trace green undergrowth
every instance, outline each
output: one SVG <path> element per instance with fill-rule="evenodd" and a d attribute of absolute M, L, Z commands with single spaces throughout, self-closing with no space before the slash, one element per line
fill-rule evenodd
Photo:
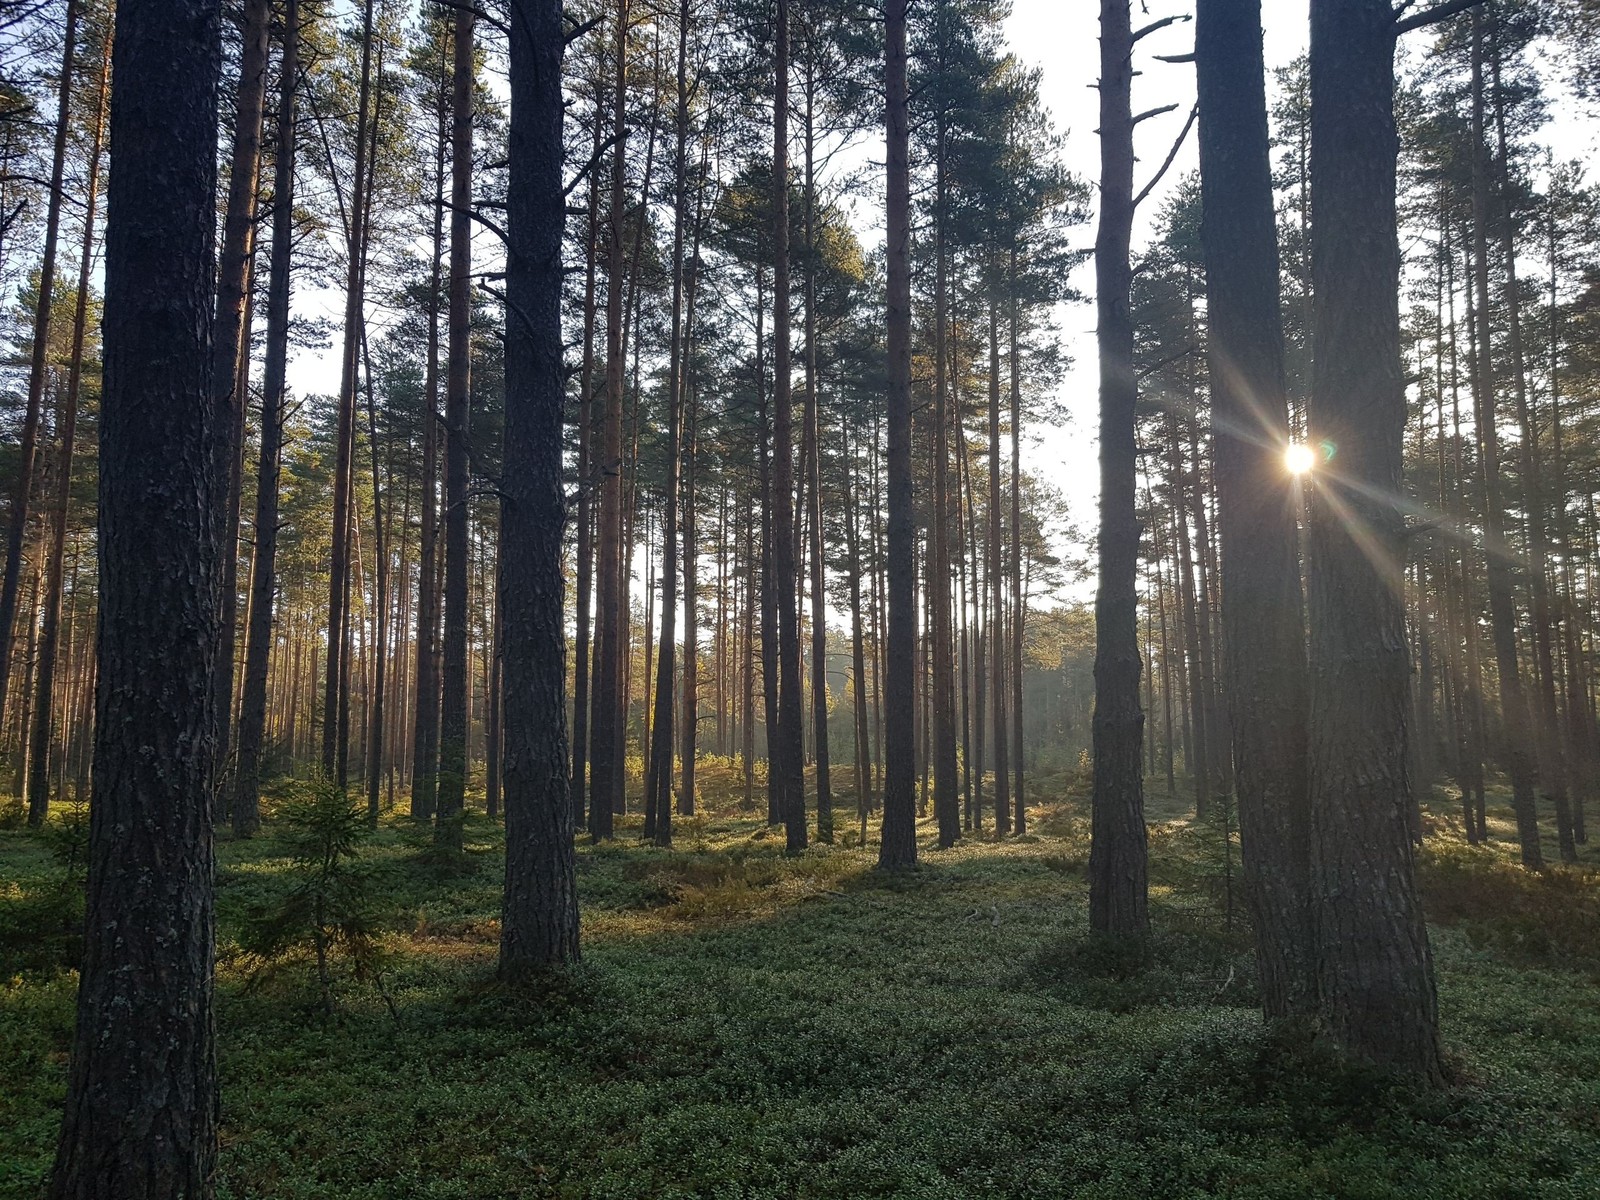
<path fill-rule="evenodd" d="M 335 954 L 331 1016 L 308 948 L 288 946 L 271 963 L 245 950 L 252 921 L 304 884 L 293 828 L 270 808 L 262 837 L 219 844 L 219 1057 L 224 1101 L 219 1195 L 229 1198 L 571 1198 L 1174 1197 L 1589 1197 L 1600 1195 L 1600 905 L 1588 868 L 1528 875 L 1505 843 L 1469 849 L 1441 827 L 1421 856 L 1455 1086 L 1432 1094 L 1342 1059 L 1307 1036 L 1269 1033 L 1261 1024 L 1236 864 L 1219 822 L 1192 822 L 1173 804 L 1152 800 L 1152 937 L 1140 944 L 1105 942 L 1084 935 L 1087 820 L 1078 802 L 1034 809 L 1028 839 L 935 850 L 925 824 L 921 867 L 887 876 L 874 870 L 875 847 L 816 847 L 795 858 L 729 787 L 726 802 L 675 823 L 675 849 L 641 846 L 636 818 L 621 817 L 617 841 L 578 850 L 585 962 L 521 992 L 494 984 L 503 842 L 497 824 L 470 812 L 460 857 L 439 857 L 400 815 L 360 842 L 361 909 L 382 946 L 382 986 Z M 4 830 L 0 843 L 0 1200 L 36 1196 L 52 1150 L 72 1025 L 72 897 L 82 894 L 56 840 Z"/>

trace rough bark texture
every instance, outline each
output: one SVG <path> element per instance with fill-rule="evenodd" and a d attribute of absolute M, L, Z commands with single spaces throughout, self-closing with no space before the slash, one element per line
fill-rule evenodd
<path fill-rule="evenodd" d="M 275 591 L 282 433 L 288 341 L 295 144 L 295 84 L 298 73 L 298 0 L 288 0 L 285 10 L 273 184 L 272 239 L 269 270 L 260 454 L 254 527 L 255 541 L 238 740 L 238 768 L 232 827 L 237 837 L 249 837 L 259 826 L 260 757 L 264 739 Z"/>
<path fill-rule="evenodd" d="M 916 671 L 915 536 L 912 493 L 910 409 L 911 373 L 909 113 L 906 48 L 907 0 L 886 0 L 887 302 L 888 395 L 887 399 L 888 469 L 887 570 L 888 607 L 885 690 L 889 699 L 885 720 L 883 817 L 879 861 L 880 868 L 904 868 L 916 864 L 914 710 L 908 699 L 914 692 Z"/>
<path fill-rule="evenodd" d="M 212 710 L 220 572 L 215 511 L 222 498 L 215 472 L 215 398 L 211 379 L 220 12 L 213 0 L 125 0 L 118 6 L 110 142 L 121 153 L 110 169 L 105 257 L 104 390 L 101 410 L 98 555 L 100 599 L 94 764 L 85 947 L 63 1125 L 49 1191 L 56 1200 L 210 1197 L 218 1115 L 212 1004 L 214 942 L 212 800 L 215 735 Z"/>
<path fill-rule="evenodd" d="M 1275 1019 L 1309 1011 L 1315 999 L 1314 947 L 1308 891 L 1310 816 L 1306 798 L 1305 636 L 1298 552 L 1298 491 L 1283 462 L 1289 436 L 1279 284 L 1279 260 L 1270 171 L 1260 0 L 1200 0 L 1195 16 L 1211 391 L 1221 560 L 1224 689 L 1230 708 L 1245 889 L 1253 921 L 1265 1013 Z"/>
<path fill-rule="evenodd" d="M 504 979 L 575 960 L 579 954 L 572 811 L 567 777 L 563 543 L 566 512 L 563 471 L 564 378 L 561 327 L 563 189 L 561 61 L 564 47 L 560 0 L 515 0 L 510 8 L 510 173 L 507 258 L 506 421 L 502 490 L 499 610 L 502 614 L 504 777 L 507 855 L 499 970 Z"/>
<path fill-rule="evenodd" d="M 1143 813 L 1141 671 L 1137 624 L 1137 572 L 1140 531 L 1136 508 L 1134 329 L 1130 309 L 1130 248 L 1133 202 L 1132 40 L 1129 0 L 1102 0 L 1100 101 L 1101 207 L 1095 252 L 1100 374 L 1100 503 L 1099 580 L 1096 598 L 1095 706 L 1092 727 L 1094 784 L 1090 865 L 1090 926 L 1099 933 L 1141 936 L 1147 931 L 1147 844 Z"/>
<path fill-rule="evenodd" d="M 1332 1035 L 1362 1057 L 1434 1080 L 1441 1078 L 1436 999 L 1427 937 L 1414 877 L 1407 742 L 1409 667 L 1403 604 L 1404 529 L 1400 508 L 1405 396 L 1399 337 L 1399 256 L 1395 194 L 1398 141 L 1393 113 L 1394 20 L 1389 0 L 1313 0 L 1311 42 L 1314 349 L 1310 434 L 1333 449 L 1331 461 L 1317 476 L 1310 521 L 1310 713 L 1309 774 L 1313 824 L 1312 887 L 1318 922 L 1318 974 L 1323 1016 Z"/>
<path fill-rule="evenodd" d="M 462 6 L 455 11 L 450 263 L 447 378 L 446 383 L 445 545 L 444 615 L 436 843 L 448 849 L 460 849 L 467 772 L 468 678 L 469 459 L 467 446 L 471 367 L 471 214 L 474 10 Z"/>

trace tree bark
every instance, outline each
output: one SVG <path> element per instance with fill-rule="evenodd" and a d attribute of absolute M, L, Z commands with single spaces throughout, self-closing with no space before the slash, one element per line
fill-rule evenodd
<path fill-rule="evenodd" d="M 117 8 L 110 144 L 140 150 L 119 158 L 110 172 L 105 254 L 104 376 L 99 458 L 99 663 L 85 942 L 63 1124 L 48 1194 L 55 1200 L 205 1200 L 212 1195 L 218 1115 L 212 998 L 214 943 L 212 818 L 215 659 L 219 644 L 218 480 L 212 372 L 215 262 L 216 117 L 221 55 L 219 6 L 206 0 L 126 0 Z"/>
<path fill-rule="evenodd" d="M 808 838 L 805 811 L 803 728 L 803 698 L 797 589 L 795 492 L 790 323 L 790 255 L 788 153 L 789 61 L 790 31 L 789 0 L 777 0 L 774 31 L 775 79 L 773 134 L 773 331 L 774 391 L 772 492 L 773 496 L 773 570 L 778 622 L 778 701 L 775 745 L 769 753 L 771 768 L 777 772 L 779 801 L 786 829 L 786 848 L 791 855 L 805 849 Z"/>
<path fill-rule="evenodd" d="M 1260 0 L 1200 0 L 1196 14 L 1196 53 L 1213 437 L 1221 558 L 1224 690 L 1229 701 L 1245 889 L 1255 933 L 1263 1006 L 1269 1019 L 1310 1012 L 1316 997 L 1314 930 L 1308 895 L 1310 818 L 1306 789 L 1306 649 L 1298 545 L 1298 496 L 1282 457 L 1290 440 L 1280 303 L 1278 246 L 1270 167 Z"/>
<path fill-rule="evenodd" d="M 29 824 L 37 827 L 47 818 L 50 794 L 50 749 L 53 723 L 55 679 L 59 643 L 66 540 L 89 293 L 93 263 L 95 225 L 109 77 L 111 47 L 109 38 L 104 46 L 86 188 L 83 241 L 81 245 L 67 391 L 61 405 L 56 491 L 51 509 L 50 544 L 47 556 L 47 575 L 38 648 L 27 788 Z"/>
<path fill-rule="evenodd" d="M 447 378 L 446 382 L 445 565 L 440 758 L 435 833 L 436 844 L 452 852 L 461 849 L 467 775 L 468 693 L 468 557 L 470 552 L 468 435 L 471 368 L 471 234 L 475 10 L 464 6 L 456 9 L 453 69 L 453 115 Z"/>
<path fill-rule="evenodd" d="M 224 214 L 219 259 L 213 375 L 219 411 L 218 469 L 228 488 L 219 518 L 222 522 L 223 573 L 221 605 L 222 646 L 218 656 L 217 714 L 219 767 L 226 772 L 232 732 L 238 581 L 238 544 L 244 435 L 249 373 L 248 313 L 255 254 L 261 140 L 266 96 L 270 0 L 246 0 L 243 11 L 242 44 L 227 201 Z"/>
<path fill-rule="evenodd" d="M 1094 784 L 1090 870 L 1090 926 L 1097 933 L 1141 937 L 1147 932 L 1147 845 L 1143 812 L 1141 672 L 1137 628 L 1137 572 L 1140 532 L 1136 503 L 1134 328 L 1130 309 L 1134 155 L 1131 98 L 1133 40 L 1129 0 L 1102 0 L 1100 101 L 1101 207 L 1095 252 L 1100 372 L 1100 505 L 1099 580 L 1095 605 L 1097 640 L 1093 729 Z"/>
<path fill-rule="evenodd" d="M 572 812 L 566 753 L 563 534 L 567 513 L 563 468 L 564 379 L 561 316 L 564 201 L 561 70 L 564 36 L 560 0 L 513 0 L 510 12 L 510 169 L 507 258 L 507 414 L 502 488 L 499 608 L 503 643 L 503 717 L 507 860 L 499 965 L 501 978 L 514 980 L 579 957 Z"/>
<path fill-rule="evenodd" d="M 1310 519 L 1310 670 L 1309 781 L 1312 810 L 1311 887 L 1318 924 L 1318 973 L 1321 1010 L 1329 1032 L 1357 1055 L 1435 1082 L 1442 1078 L 1431 956 L 1414 876 L 1407 741 L 1409 669 L 1402 600 L 1405 535 L 1400 507 L 1406 399 L 1400 349 L 1396 168 L 1398 140 L 1393 112 L 1395 31 L 1390 0 L 1311 0 L 1311 46 L 1314 357 L 1310 418 L 1311 437 L 1331 448 L 1331 461 L 1317 474 Z"/>
<path fill-rule="evenodd" d="M 622 639 L 622 506 L 623 306 L 626 162 L 627 38 L 630 0 L 617 0 L 615 15 L 615 56 L 612 172 L 608 237 L 605 395 L 601 460 L 596 466 L 602 475 L 597 548 L 597 635 L 593 688 L 589 832 L 596 841 L 612 837 L 613 815 L 623 788 L 619 762 L 623 731 L 619 726 L 624 647 Z"/>
<path fill-rule="evenodd" d="M 915 803 L 915 753 L 912 697 L 916 678 L 915 535 L 911 467 L 911 366 L 909 109 L 906 38 L 908 0 L 885 0 L 887 162 L 886 203 L 888 398 L 887 402 L 888 451 L 887 526 L 888 625 L 886 650 L 885 783 L 879 866 L 887 870 L 915 866 L 917 859 Z"/>
<path fill-rule="evenodd" d="M 23 549 L 28 525 L 49 339 L 68 127 L 70 123 L 72 79 L 77 37 L 78 0 L 67 0 L 64 42 L 50 185 L 36 305 L 34 315 L 27 392 L 16 479 L 9 512 L 4 568 L 0 580 L 0 729 L 4 726 L 17 608 L 21 585 Z"/>
<path fill-rule="evenodd" d="M 353 446 L 360 331 L 364 323 L 365 259 L 363 218 L 366 210 L 368 138 L 366 133 L 370 109 L 373 0 L 364 0 L 361 59 L 351 199 L 346 222 L 347 239 L 346 304 L 335 470 L 323 714 L 322 769 L 324 776 L 342 789 L 346 782 L 348 756 L 348 645 Z"/>
<path fill-rule="evenodd" d="M 268 286 L 267 334 L 264 365 L 260 455 L 254 526 L 254 552 L 238 742 L 238 771 L 232 823 L 236 837 L 250 837 L 259 827 L 260 756 L 264 740 L 275 599 L 281 457 L 289 324 L 290 274 L 294 226 L 295 90 L 298 73 L 298 0 L 288 0 L 285 11 L 273 183 L 272 232 Z"/>

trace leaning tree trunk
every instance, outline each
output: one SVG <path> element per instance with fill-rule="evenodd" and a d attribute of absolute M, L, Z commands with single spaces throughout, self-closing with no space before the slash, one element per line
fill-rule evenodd
<path fill-rule="evenodd" d="M 1095 252 L 1100 372 L 1100 503 L 1099 580 L 1095 605 L 1097 640 L 1093 734 L 1094 785 L 1090 866 L 1090 926 L 1099 933 L 1141 936 L 1147 931 L 1147 847 L 1143 811 L 1141 673 L 1137 624 L 1137 574 L 1140 531 L 1136 501 L 1134 329 L 1130 304 L 1131 281 L 1130 247 L 1133 212 L 1132 36 L 1129 0 L 1102 0 L 1100 101 L 1101 207 Z"/>
<path fill-rule="evenodd" d="M 273 184 L 272 240 L 269 264 L 266 347 L 264 364 L 260 454 L 254 526 L 254 551 L 238 741 L 238 767 L 232 826 L 237 837 L 250 837 L 259 827 L 260 758 L 264 742 L 276 579 L 280 476 L 289 324 L 290 272 L 294 227 L 295 89 L 298 72 L 298 0 L 289 0 L 285 8 Z"/>
<path fill-rule="evenodd" d="M 565 200 L 563 180 L 561 62 L 564 45 L 560 0 L 513 0 L 510 12 L 510 173 L 507 256 L 506 423 L 502 486 L 499 605 L 503 654 L 503 760 L 507 853 L 499 968 L 501 978 L 518 979 L 547 966 L 574 961 L 579 954 L 572 809 L 567 775 L 563 539 L 567 512 L 563 470 L 564 371 L 561 320 Z"/>
<path fill-rule="evenodd" d="M 915 748 L 912 697 L 916 674 L 915 535 L 911 467 L 911 359 L 909 111 L 906 38 L 908 0 L 885 0 L 887 161 L 886 206 L 888 390 L 887 403 L 888 449 L 887 528 L 888 624 L 886 653 L 885 776 L 879 867 L 891 869 L 915 865 L 917 858 L 915 803 Z"/>
<path fill-rule="evenodd" d="M 450 261 L 446 409 L 444 624 L 438 784 L 435 843 L 449 850 L 461 849 L 467 767 L 468 703 L 468 557 L 470 552 L 468 431 L 471 363 L 471 235 L 474 57 L 474 9 L 457 8 L 455 22 Z"/>
<path fill-rule="evenodd" d="M 123 0 L 117 10 L 110 144 L 139 150 L 118 158 L 110 171 L 105 252 L 104 383 L 100 417 L 98 674 L 85 940 L 63 1124 L 48 1194 L 56 1200 L 204 1200 L 213 1194 L 218 1108 L 212 1003 L 214 946 L 212 804 L 215 735 L 213 713 L 220 571 L 215 510 L 222 498 L 214 451 L 217 429 L 212 377 L 217 105 L 221 52 L 219 5 L 205 0 Z"/>
<path fill-rule="evenodd" d="M 1437 1081 L 1442 1074 L 1431 958 L 1415 878 L 1409 819 L 1408 739 L 1409 669 L 1403 603 L 1404 532 L 1402 462 L 1406 407 L 1398 306 L 1400 257 L 1396 225 L 1397 134 L 1393 112 L 1395 27 L 1390 0 L 1313 0 L 1311 49 L 1314 359 L 1309 417 L 1312 438 L 1329 446 L 1332 460 L 1317 474 L 1310 516 L 1309 782 L 1312 817 L 1311 889 L 1318 923 L 1317 965 L 1322 1015 L 1330 1032 L 1357 1055 Z"/>
<path fill-rule="evenodd" d="M 1245 888 L 1252 915 L 1264 1010 L 1275 1019 L 1309 1011 L 1315 1002 L 1314 932 L 1308 894 L 1310 815 L 1306 803 L 1305 634 L 1298 548 L 1297 491 L 1282 459 L 1289 435 L 1279 283 L 1279 260 L 1270 168 L 1260 0 L 1201 0 L 1197 7 L 1196 54 L 1214 454 L 1222 551 L 1223 672 L 1230 711 Z"/>

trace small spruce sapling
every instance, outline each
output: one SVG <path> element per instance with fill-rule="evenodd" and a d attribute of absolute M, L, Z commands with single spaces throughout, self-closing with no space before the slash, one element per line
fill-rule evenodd
<path fill-rule="evenodd" d="M 314 953 L 322 1006 L 328 1017 L 333 1015 L 334 1003 L 330 957 L 341 952 L 350 962 L 358 979 L 373 981 L 394 1016 L 394 1006 L 383 985 L 379 919 L 374 896 L 378 876 L 370 863 L 359 860 L 370 833 L 364 810 L 335 785 L 320 781 L 311 783 L 279 809 L 291 858 L 292 886 L 277 899 L 257 907 L 247 918 L 241 948 L 264 961 L 309 944 Z"/>

